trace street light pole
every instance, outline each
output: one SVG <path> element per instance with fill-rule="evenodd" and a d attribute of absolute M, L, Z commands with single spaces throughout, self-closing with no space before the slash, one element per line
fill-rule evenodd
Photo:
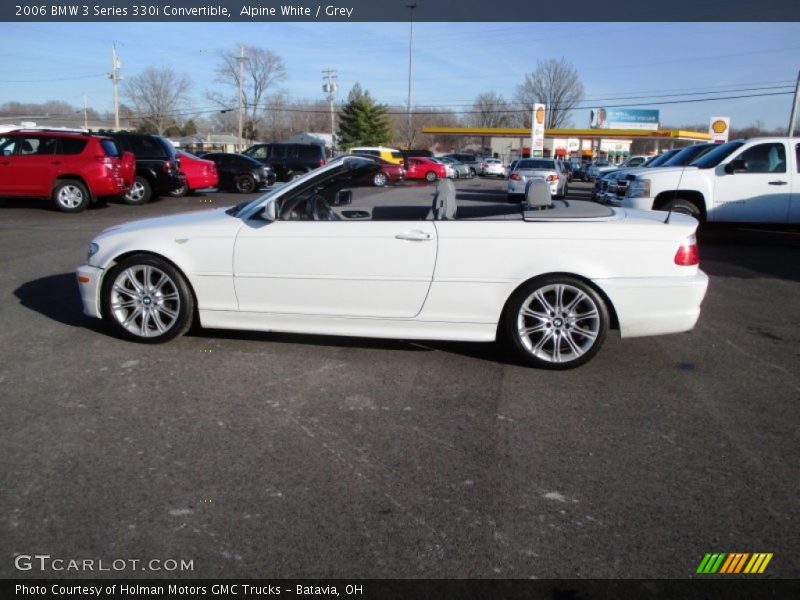
<path fill-rule="evenodd" d="M 334 102 L 334 96 L 339 87 L 335 82 L 337 76 L 335 75 L 336 70 L 329 67 L 321 72 L 326 76 L 322 79 L 327 82 L 323 84 L 323 90 L 327 95 L 330 107 L 331 139 L 331 156 L 335 150 L 335 125 Z"/>
<path fill-rule="evenodd" d="M 413 11 L 417 6 L 417 0 L 406 0 L 406 6 L 410 11 L 410 22 L 409 45 L 408 78 L 407 113 L 407 148 L 410 151 L 413 138 L 412 115 L 412 58 L 413 36 Z"/>
<path fill-rule="evenodd" d="M 243 88 L 244 66 L 245 57 L 244 54 L 244 46 L 240 45 L 240 55 L 238 58 L 239 65 L 238 88 L 238 141 L 237 139 L 238 150 L 242 150 L 243 122 Z"/>
<path fill-rule="evenodd" d="M 113 97 L 115 126 L 114 124 L 115 131 L 120 129 L 119 115 L 118 83 L 121 78 L 118 73 L 118 71 L 121 66 L 121 62 L 117 56 L 115 42 L 112 45 L 112 69 L 108 77 L 112 80 L 113 90 Z"/>
<path fill-rule="evenodd" d="M 788 130 L 788 136 L 791 137 L 793 136 L 796 124 L 798 105 L 800 101 L 800 72 L 798 72 L 798 78 L 792 106 Z"/>

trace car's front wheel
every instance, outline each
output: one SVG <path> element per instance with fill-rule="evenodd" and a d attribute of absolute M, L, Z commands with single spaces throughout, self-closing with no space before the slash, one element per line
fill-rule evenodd
<path fill-rule="evenodd" d="M 589 285 L 577 278 L 566 276 L 542 277 L 527 283 L 514 293 L 507 304 L 502 325 L 504 335 L 515 355 L 523 362 L 536 367 L 559 370 L 573 368 L 585 363 L 597 353 L 603 342 L 609 326 L 609 311 L 602 297 Z"/>
<path fill-rule="evenodd" d="M 382 187 L 386 185 L 387 179 L 386 175 L 382 172 L 379 172 L 374 175 L 373 182 L 376 187 Z"/>
<path fill-rule="evenodd" d="M 149 255 L 135 255 L 123 260 L 111 269 L 104 281 L 102 294 L 103 314 L 121 336 L 134 341 L 145 343 L 158 343 L 165 342 L 185 333 L 191 325 L 194 312 L 194 300 L 186 280 L 174 267 L 162 259 Z"/>
<path fill-rule="evenodd" d="M 248 174 L 244 174 L 236 177 L 234 182 L 235 188 L 238 193 L 252 193 L 256 188 L 256 183 L 255 178 Z"/>
<path fill-rule="evenodd" d="M 690 200 L 680 198 L 676 198 L 665 205 L 661 210 L 674 212 L 691 216 L 701 223 L 703 222 L 703 214 L 697 204 Z"/>
<path fill-rule="evenodd" d="M 52 195 L 52 199 L 56 208 L 61 211 L 73 213 L 83 211 L 88 205 L 90 201 L 89 193 L 85 185 L 81 182 L 77 180 L 59 180 L 53 188 Z"/>
<path fill-rule="evenodd" d="M 175 189 L 170 192 L 170 196 L 175 197 L 183 197 L 187 195 L 192 191 L 189 189 L 188 184 L 184 182 L 179 188 Z"/>
<path fill-rule="evenodd" d="M 425 177 L 426 181 L 431 182 L 432 182 L 436 181 L 437 177 L 436 173 L 432 171 L 430 171 L 426 173 Z"/>

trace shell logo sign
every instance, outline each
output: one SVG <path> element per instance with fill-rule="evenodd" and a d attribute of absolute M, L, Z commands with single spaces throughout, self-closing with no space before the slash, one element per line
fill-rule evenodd
<path fill-rule="evenodd" d="M 540 105 L 536 107 L 535 116 L 536 123 L 540 125 L 544 123 L 545 113 L 545 111 L 544 106 Z"/>
<path fill-rule="evenodd" d="M 546 105 L 536 103 L 533 108 L 531 135 L 531 156 L 543 156 L 544 144 L 545 125 L 544 127 Z"/>
<path fill-rule="evenodd" d="M 723 143 L 728 142 L 730 122 L 730 117 L 710 117 L 709 133 L 714 143 Z"/>

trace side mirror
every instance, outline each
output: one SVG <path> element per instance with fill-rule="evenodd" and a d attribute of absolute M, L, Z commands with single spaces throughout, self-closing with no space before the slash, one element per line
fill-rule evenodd
<path fill-rule="evenodd" d="M 266 220 L 271 221 L 277 221 L 277 210 L 276 203 L 274 200 L 270 200 L 264 208 L 263 215 Z"/>
<path fill-rule="evenodd" d="M 332 203 L 333 206 L 344 206 L 352 204 L 352 190 L 341 190 L 337 192 L 337 193 Z"/>
<path fill-rule="evenodd" d="M 734 173 L 747 170 L 746 162 L 742 159 L 735 159 L 725 165 L 724 169 L 725 173 L 730 174 L 734 174 Z"/>

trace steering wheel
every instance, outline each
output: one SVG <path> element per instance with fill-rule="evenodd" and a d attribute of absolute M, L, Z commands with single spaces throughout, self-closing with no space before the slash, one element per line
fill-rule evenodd
<path fill-rule="evenodd" d="M 337 220 L 337 216 L 335 214 L 330 208 L 326 200 L 323 196 L 316 194 L 309 199 L 309 204 L 311 208 L 312 216 L 314 221 L 332 221 Z"/>

